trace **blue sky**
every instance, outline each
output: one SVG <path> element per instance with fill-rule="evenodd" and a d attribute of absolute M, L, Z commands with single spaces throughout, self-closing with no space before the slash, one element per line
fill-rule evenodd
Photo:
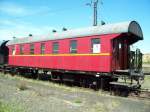
<path fill-rule="evenodd" d="M 0 40 L 12 39 L 13 36 L 16 36 L 17 38 L 26 36 L 30 33 L 37 35 L 40 34 L 46 34 L 54 29 L 61 31 L 62 27 L 65 27 L 69 29 L 84 27 L 91 26 L 93 22 L 93 11 L 91 7 L 84 5 L 89 2 L 91 1 L 89 0 L 0 0 Z M 139 42 L 133 46 L 136 48 L 137 47 L 141 49 L 144 53 L 146 53 L 150 52 L 150 39 L 149 35 L 150 29 L 149 31 L 150 23 L 150 0 L 98 0 L 103 2 L 102 6 L 99 2 L 98 13 L 98 21 L 104 20 L 107 23 L 113 23 L 132 20 L 136 20 L 140 24 L 143 31 L 144 37 L 144 41 Z"/>

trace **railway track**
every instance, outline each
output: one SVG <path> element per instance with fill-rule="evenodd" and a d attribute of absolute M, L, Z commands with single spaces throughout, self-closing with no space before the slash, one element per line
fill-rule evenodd
<path fill-rule="evenodd" d="M 150 89 L 132 89 L 130 90 L 126 89 L 122 91 L 123 90 L 119 89 L 114 88 L 116 89 L 112 90 L 109 91 L 109 89 L 105 90 L 104 91 L 105 94 L 109 94 L 117 96 L 120 96 L 132 98 L 137 98 L 143 100 L 147 99 L 150 100 Z M 125 95 L 120 94 L 121 92 L 123 93 L 126 92 L 128 93 Z M 86 86 L 86 89 L 91 89 L 90 87 L 88 88 Z M 73 85 L 76 86 L 78 85 Z M 17 75 L 16 73 L 15 75 Z M 55 82 L 54 80 L 53 82 Z M 57 84 L 57 81 L 56 82 Z M 117 90 L 117 93 L 116 91 Z"/>
<path fill-rule="evenodd" d="M 144 75 L 150 75 L 150 72 L 144 72 Z"/>
<path fill-rule="evenodd" d="M 138 89 L 140 90 L 131 91 L 131 92 L 128 97 L 141 99 L 142 100 L 146 100 L 144 99 L 149 100 L 150 100 L 150 89 Z"/>

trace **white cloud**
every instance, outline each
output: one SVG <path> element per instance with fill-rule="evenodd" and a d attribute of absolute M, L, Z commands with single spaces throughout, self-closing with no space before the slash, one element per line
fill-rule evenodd
<path fill-rule="evenodd" d="M 50 10 L 50 8 L 46 6 L 41 6 L 31 7 L 23 5 L 17 4 L 12 2 L 8 2 L 4 1 L 6 2 L 0 2 L 0 13 L 9 14 L 7 15 L 13 16 L 17 16 L 15 17 L 21 16 L 25 16 L 34 15 L 38 14 L 36 15 L 41 14 L 46 14 L 44 13 L 48 14 Z"/>
<path fill-rule="evenodd" d="M 30 8 L 26 6 L 22 6 L 15 3 L 9 2 L 4 2 L 0 1 L 0 13 L 3 13 L 4 15 L 8 14 L 7 15 L 6 17 L 9 18 L 9 19 L 0 19 L 0 41 L 3 40 L 12 39 L 13 36 L 18 37 L 16 38 L 25 37 L 29 35 L 29 34 L 38 35 L 46 34 L 51 31 L 52 31 L 53 28 L 47 25 L 40 26 L 31 24 L 31 23 L 24 22 L 22 18 L 17 19 L 13 18 L 12 17 L 12 16 L 17 17 L 32 16 L 38 14 L 38 15 L 43 14 L 47 14 L 47 11 L 48 13 L 50 9 L 48 7 L 44 6 L 40 6 L 37 8 L 30 7 Z M 5 16 L 2 17 L 6 18 L 5 17 Z M 36 10 L 33 9 L 35 8 Z"/>
<path fill-rule="evenodd" d="M 8 27 L 16 25 L 16 23 L 12 21 L 6 20 L 0 20 L 0 28 L 4 26 L 10 26 Z"/>
<path fill-rule="evenodd" d="M 28 10 L 22 6 L 14 3 L 8 2 L 1 2 L 0 5 L 0 12 L 1 12 L 11 15 L 26 15 L 28 12 Z"/>
<path fill-rule="evenodd" d="M 2 1 L 0 0 L 0 13 L 4 14 L 3 15 L 3 16 L 0 20 L 0 41 L 3 40 L 12 39 L 13 36 L 18 37 L 16 38 L 24 37 L 28 36 L 30 34 L 37 35 L 46 34 L 51 31 L 52 31 L 53 27 L 51 27 L 47 25 L 42 25 L 40 26 L 31 24 L 31 23 L 24 22 L 27 16 L 28 17 L 34 17 L 32 18 L 37 19 L 33 16 L 38 15 L 43 15 L 52 14 L 50 15 L 56 14 L 51 12 L 49 7 L 45 6 L 36 6 L 32 7 L 26 6 L 23 4 L 18 4 L 13 2 L 5 1 L 6 0 Z M 1 19 L 4 18 L 6 19 Z"/>
<path fill-rule="evenodd" d="M 6 20 L 4 20 L 2 21 L 1 19 L 0 24 L 0 40 L 8 40 L 12 39 L 13 35 L 14 36 L 18 38 L 25 37 L 29 35 L 29 34 L 38 35 L 48 34 L 48 32 L 49 32 L 54 28 L 47 26 L 40 26 L 40 27 L 32 25 L 32 24 L 24 22 L 18 22 Z"/>

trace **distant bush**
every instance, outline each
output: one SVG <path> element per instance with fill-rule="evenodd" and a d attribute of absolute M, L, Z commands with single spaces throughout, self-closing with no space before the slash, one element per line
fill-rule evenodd
<path fill-rule="evenodd" d="M 150 64 L 150 54 L 144 54 L 143 57 L 143 63 Z"/>

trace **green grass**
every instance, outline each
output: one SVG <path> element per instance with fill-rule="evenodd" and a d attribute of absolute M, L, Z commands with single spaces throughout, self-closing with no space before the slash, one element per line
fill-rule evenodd
<path fill-rule="evenodd" d="M 83 102 L 79 99 L 76 99 L 74 102 L 78 104 L 81 104 Z"/>
<path fill-rule="evenodd" d="M 106 106 L 102 103 L 98 102 L 93 105 L 91 105 L 91 108 L 84 111 L 87 112 L 110 112 L 108 111 L 107 111 Z"/>
<path fill-rule="evenodd" d="M 143 61 L 143 64 L 150 64 L 150 61 Z"/>
<path fill-rule="evenodd" d="M 150 89 L 150 75 L 146 75 L 144 79 L 144 83 L 142 84 L 142 88 Z"/>
<path fill-rule="evenodd" d="M 31 83 L 37 84 L 41 84 L 46 86 L 60 88 L 60 89 L 64 89 L 64 91 L 70 92 L 74 92 L 78 91 L 83 92 L 89 92 L 89 93 L 93 91 L 85 88 L 75 87 L 74 88 L 64 85 L 59 85 L 59 84 L 46 81 L 46 82 L 41 80 L 29 79 L 22 77 L 15 75 L 17 76 L 12 76 L 9 74 L 4 74 L 0 73 L 0 77 L 3 78 L 13 80 L 19 81 L 21 82 L 16 85 L 19 90 L 24 90 L 29 89 L 28 85 L 26 84 L 30 82 Z"/>
<path fill-rule="evenodd" d="M 21 106 L 12 104 L 13 103 L 9 104 L 5 102 L 0 100 L 0 112 L 25 112 Z"/>

